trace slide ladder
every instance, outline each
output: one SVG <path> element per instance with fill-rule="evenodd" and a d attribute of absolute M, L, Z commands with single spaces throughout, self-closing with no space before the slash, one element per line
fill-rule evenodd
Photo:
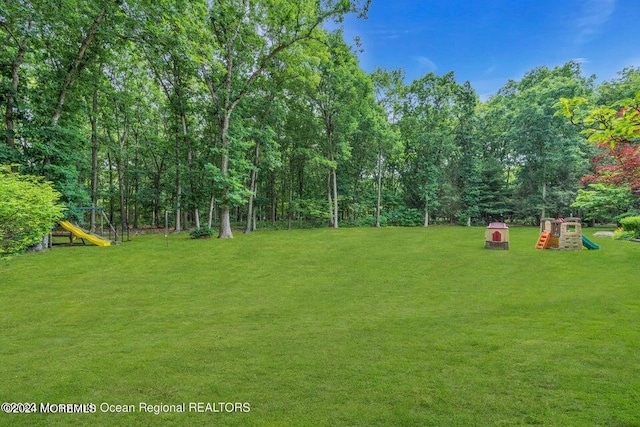
<path fill-rule="evenodd" d="M 59 225 L 63 228 L 79 238 L 86 240 L 96 245 L 101 246 L 110 246 L 111 242 L 108 240 L 96 235 L 90 233 L 74 225 L 67 221 L 60 221 Z"/>
<path fill-rule="evenodd" d="M 551 234 L 552 233 L 546 232 L 542 232 L 536 245 L 536 249 L 546 249 L 548 246 L 550 240 Z"/>

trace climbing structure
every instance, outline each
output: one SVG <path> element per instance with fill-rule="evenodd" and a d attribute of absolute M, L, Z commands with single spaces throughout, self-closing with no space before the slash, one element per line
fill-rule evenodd
<path fill-rule="evenodd" d="M 536 249 L 546 249 L 548 246 L 550 241 L 551 235 L 551 233 L 547 232 L 541 232 L 539 239 L 536 245 Z"/>
<path fill-rule="evenodd" d="M 549 218 L 542 218 L 540 225 L 540 236 L 535 249 L 581 250 L 583 244 L 582 227 L 580 218 L 555 219 Z"/>
<path fill-rule="evenodd" d="M 561 250 L 578 250 L 582 249 L 582 230 L 580 220 L 579 218 L 571 218 L 561 224 L 559 244 L 558 248 Z"/>

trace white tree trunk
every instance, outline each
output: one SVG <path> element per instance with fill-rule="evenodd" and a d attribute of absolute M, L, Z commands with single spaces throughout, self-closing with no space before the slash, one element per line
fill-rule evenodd
<path fill-rule="evenodd" d="M 428 205 L 429 207 L 429 199 L 428 192 L 426 192 L 425 195 L 425 204 L 424 223 L 424 227 L 428 227 L 429 225 L 429 210 Z"/>
<path fill-rule="evenodd" d="M 545 218 L 547 217 L 546 210 L 546 200 L 547 186 L 546 182 L 543 182 L 542 189 L 542 203 L 541 218 Z"/>
<path fill-rule="evenodd" d="M 211 197 L 209 210 L 208 217 L 208 228 L 210 228 L 211 230 L 213 223 L 213 218 L 215 206 L 215 197 L 213 194 Z"/>
<path fill-rule="evenodd" d="M 218 238 L 233 238 L 232 230 L 230 223 L 230 208 L 227 206 L 223 206 L 221 213 L 221 222 L 219 234 Z"/>

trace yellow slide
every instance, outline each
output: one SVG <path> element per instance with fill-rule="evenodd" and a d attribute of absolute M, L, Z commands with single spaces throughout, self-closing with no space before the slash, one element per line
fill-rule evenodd
<path fill-rule="evenodd" d="M 101 246 L 110 246 L 111 242 L 96 235 L 91 234 L 74 225 L 67 221 L 60 221 L 59 225 L 66 230 L 69 231 L 77 237 L 88 241 L 96 245 Z"/>

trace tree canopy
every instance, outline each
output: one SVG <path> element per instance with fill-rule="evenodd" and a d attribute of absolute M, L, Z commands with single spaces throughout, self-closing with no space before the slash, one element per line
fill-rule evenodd
<path fill-rule="evenodd" d="M 166 214 L 175 230 L 216 226 L 219 237 L 232 237 L 233 226 L 249 232 L 261 227 L 376 225 L 484 224 L 493 219 L 534 223 L 542 216 L 582 215 L 587 218 L 610 219 L 637 210 L 640 187 L 640 70 L 622 69 L 618 78 L 598 85 L 575 62 L 530 70 L 518 81 L 508 81 L 497 94 L 481 101 L 470 83 L 458 81 L 453 71 L 439 75 L 431 72 L 409 83 L 401 70 L 377 70 L 369 75 L 359 65 L 354 43 L 345 39 L 339 24 L 347 13 L 365 17 L 369 1 L 328 0 L 118 1 L 64 0 L 54 9 L 45 1 L 7 0 L 0 14 L 0 36 L 5 47 L 0 53 L 1 165 L 17 164 L 21 173 L 42 176 L 51 182 L 69 208 L 66 214 L 95 228 L 95 217 L 83 218 L 74 206 L 103 206 L 111 221 L 122 229 L 163 225 Z M 617 201 L 604 209 L 599 201 L 612 197 Z"/>

